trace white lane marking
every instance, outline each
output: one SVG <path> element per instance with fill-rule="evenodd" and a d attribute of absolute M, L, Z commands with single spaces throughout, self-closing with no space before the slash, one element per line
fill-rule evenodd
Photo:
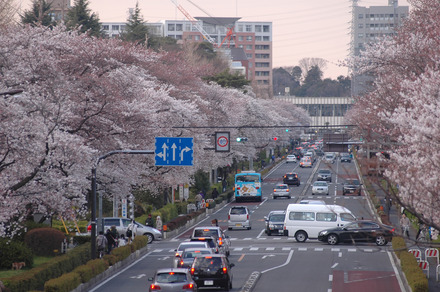
<path fill-rule="evenodd" d="M 244 249 L 242 248 L 235 248 L 232 250 L 237 251 L 241 251 Z"/>
<path fill-rule="evenodd" d="M 342 257 L 342 252 L 339 252 L 338 257 Z"/>
<path fill-rule="evenodd" d="M 399 284 L 401 291 L 405 291 L 404 285 L 396 266 L 395 263 L 394 259 L 392 255 L 389 251 L 387 251 L 388 257 L 389 255 L 390 262 L 392 265 L 394 272 Z"/>
<path fill-rule="evenodd" d="M 298 251 L 307 251 L 307 248 L 298 248 Z"/>
<path fill-rule="evenodd" d="M 260 248 L 252 247 L 249 249 L 252 251 L 258 251 L 259 249 Z"/>
<path fill-rule="evenodd" d="M 267 246 L 266 251 L 272 251 L 276 248 L 272 247 L 268 247 Z"/>
<path fill-rule="evenodd" d="M 331 268 L 332 269 L 333 269 L 339 264 L 337 263 L 336 263 L 332 265 Z"/>
<path fill-rule="evenodd" d="M 348 249 L 348 252 L 356 252 L 356 249 Z"/>
<path fill-rule="evenodd" d="M 283 247 L 282 250 L 285 251 L 289 251 L 293 248 L 289 247 Z"/>
<path fill-rule="evenodd" d="M 315 248 L 314 251 L 322 251 L 325 249 L 321 248 Z"/>
<path fill-rule="evenodd" d="M 273 267 L 273 268 L 268 269 L 261 272 L 262 274 L 269 271 L 282 267 L 288 265 L 291 259 L 293 254 L 293 250 L 292 249 L 289 253 L 288 257 L 285 263 L 281 265 Z"/>
<path fill-rule="evenodd" d="M 340 248 L 331 248 L 331 251 L 335 251 L 339 252 L 340 250 Z"/>
<path fill-rule="evenodd" d="M 333 275 L 329 275 L 329 281 L 333 281 Z"/>
<path fill-rule="evenodd" d="M 257 238 L 259 239 L 262 235 L 264 233 L 265 229 L 261 230 L 262 231 L 258 234 Z"/>

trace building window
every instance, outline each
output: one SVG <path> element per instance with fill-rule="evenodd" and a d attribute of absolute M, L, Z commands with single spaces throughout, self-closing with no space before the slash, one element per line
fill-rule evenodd
<path fill-rule="evenodd" d="M 262 26 L 260 25 L 255 25 L 255 32 L 262 32 Z"/>
<path fill-rule="evenodd" d="M 186 37 L 187 40 L 192 40 L 192 35 L 187 35 L 187 39 Z"/>
<path fill-rule="evenodd" d="M 269 50 L 270 48 L 270 46 L 268 45 L 255 45 L 255 49 L 258 50 Z"/>
<path fill-rule="evenodd" d="M 359 14 L 358 17 L 358 19 L 363 19 L 364 17 L 364 15 L 363 14 Z"/>
<path fill-rule="evenodd" d="M 118 31 L 119 29 L 119 25 L 112 25 L 112 30 L 114 31 Z"/>
<path fill-rule="evenodd" d="M 239 36 L 238 40 L 241 41 L 245 40 L 244 39 L 244 37 L 243 36 Z"/>
<path fill-rule="evenodd" d="M 243 32 L 243 26 L 244 25 L 240 24 L 238 26 L 238 32 Z"/>
<path fill-rule="evenodd" d="M 253 48 L 253 46 L 251 45 L 246 45 L 246 50 L 252 50 Z"/>
<path fill-rule="evenodd" d="M 347 105 L 345 104 L 337 104 L 335 105 L 334 106 L 334 116 L 344 116 L 347 110 Z"/>
<path fill-rule="evenodd" d="M 262 37 L 260 36 L 255 36 L 255 41 L 261 41 L 262 39 Z"/>
<path fill-rule="evenodd" d="M 249 68 L 252 68 L 253 67 L 253 63 L 251 62 L 249 62 L 248 65 Z"/>
<path fill-rule="evenodd" d="M 252 36 L 247 36 L 246 39 L 246 41 L 252 41 Z"/>
<path fill-rule="evenodd" d="M 321 116 L 320 113 L 320 106 L 322 105 L 316 104 L 310 104 L 309 107 L 309 115 L 312 116 Z"/>
<path fill-rule="evenodd" d="M 263 36 L 263 41 L 270 41 L 270 37 L 268 36 Z"/>
<path fill-rule="evenodd" d="M 333 116 L 333 105 L 331 104 L 323 104 L 322 106 L 321 104 L 322 110 L 322 116 L 330 117 Z"/>
<path fill-rule="evenodd" d="M 199 41 L 200 39 L 200 35 L 195 35 L 195 41 Z"/>
<path fill-rule="evenodd" d="M 109 25 L 102 25 L 102 29 L 105 30 L 109 30 Z"/>
<path fill-rule="evenodd" d="M 358 38 L 363 38 L 363 33 L 359 33 L 358 36 Z"/>
<path fill-rule="evenodd" d="M 176 31 L 183 31 L 183 25 L 181 24 L 176 24 Z"/>
<path fill-rule="evenodd" d="M 250 25 L 246 25 L 246 32 L 252 32 L 252 26 Z"/>
<path fill-rule="evenodd" d="M 173 24 L 168 24 L 168 31 L 175 31 L 175 25 Z"/>
<path fill-rule="evenodd" d="M 177 35 L 174 37 L 178 40 L 181 40 L 182 39 L 182 35 Z"/>
<path fill-rule="evenodd" d="M 362 23 L 358 25 L 359 30 L 360 29 L 363 29 L 363 24 Z"/>
<path fill-rule="evenodd" d="M 191 31 L 191 26 L 188 22 L 186 25 L 185 23 L 185 31 Z"/>
<path fill-rule="evenodd" d="M 271 56 L 268 54 L 256 54 L 255 57 L 259 59 L 267 59 Z"/>
<path fill-rule="evenodd" d="M 249 59 L 252 59 L 253 58 L 253 54 L 251 53 L 246 53 L 246 57 Z"/>
<path fill-rule="evenodd" d="M 270 32 L 270 26 L 268 25 L 263 25 L 263 32 Z"/>
<path fill-rule="evenodd" d="M 257 67 L 262 67 L 267 68 L 269 67 L 269 63 L 267 62 L 256 62 L 255 65 Z"/>
<path fill-rule="evenodd" d="M 255 74 L 255 76 L 270 76 L 269 71 L 256 71 Z"/>

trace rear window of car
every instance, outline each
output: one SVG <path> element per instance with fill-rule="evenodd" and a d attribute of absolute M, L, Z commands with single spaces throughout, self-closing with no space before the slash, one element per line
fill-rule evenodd
<path fill-rule="evenodd" d="M 347 184 L 355 185 L 359 185 L 360 184 L 359 180 L 349 180 L 348 179 Z"/>
<path fill-rule="evenodd" d="M 233 208 L 230 210 L 230 214 L 236 215 L 245 214 L 246 214 L 246 209 L 244 208 Z"/>
<path fill-rule="evenodd" d="M 195 266 L 198 268 L 205 269 L 209 269 L 214 270 L 223 268 L 222 267 L 222 262 L 220 257 L 200 257 L 195 259 Z"/>
<path fill-rule="evenodd" d="M 206 237 L 211 236 L 216 238 L 218 237 L 218 233 L 217 230 L 203 229 L 195 229 L 194 232 L 194 237 Z"/>
<path fill-rule="evenodd" d="M 182 251 L 186 249 L 187 248 L 205 248 L 206 246 L 204 242 L 203 243 L 201 242 L 202 243 L 187 244 L 183 243 L 179 245 L 178 250 L 178 251 Z"/>
<path fill-rule="evenodd" d="M 210 254 L 210 252 L 205 250 L 201 250 L 199 251 L 194 251 L 186 252 L 186 250 L 183 254 L 183 258 L 194 258 L 203 254 Z"/>
<path fill-rule="evenodd" d="M 289 188 L 285 185 L 278 185 L 277 184 L 276 189 L 287 189 Z"/>
<path fill-rule="evenodd" d="M 315 186 L 319 186 L 320 187 L 327 186 L 327 183 L 325 182 L 316 182 L 312 185 Z"/>
<path fill-rule="evenodd" d="M 159 283 L 175 283 L 186 282 L 187 280 L 187 275 L 184 273 L 169 272 L 165 273 L 158 273 L 156 277 L 156 281 Z"/>

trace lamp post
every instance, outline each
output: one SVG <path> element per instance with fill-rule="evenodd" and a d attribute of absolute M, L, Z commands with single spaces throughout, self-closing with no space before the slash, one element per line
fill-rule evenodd
<path fill-rule="evenodd" d="M 96 197 L 96 173 L 99 162 L 104 159 L 110 156 L 117 154 L 155 154 L 154 150 L 116 150 L 107 153 L 99 157 L 96 161 L 92 169 L 92 177 L 91 184 L 92 193 L 91 228 L 91 258 L 96 260 L 96 202 L 97 198 Z M 99 220 L 101 223 L 102 218 L 99 216 Z"/>

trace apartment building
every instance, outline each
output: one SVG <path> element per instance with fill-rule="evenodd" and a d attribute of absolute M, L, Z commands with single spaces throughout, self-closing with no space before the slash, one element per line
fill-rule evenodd
<path fill-rule="evenodd" d="M 402 24 L 409 13 L 409 6 L 398 6 L 398 0 L 388 0 L 388 6 L 378 6 L 362 7 L 356 5 L 357 1 L 353 1 L 354 3 L 353 8 L 351 52 L 352 56 L 358 56 L 367 43 L 371 43 L 379 41 L 386 37 L 391 37 L 396 33 L 396 29 Z M 367 92 L 375 77 L 367 75 L 359 75 L 356 68 L 352 68 L 353 75 L 352 78 L 352 96 L 360 95 Z"/>
<path fill-rule="evenodd" d="M 179 43 L 209 41 L 226 51 L 233 48 L 238 49 L 242 49 L 246 58 L 237 50 L 233 53 L 228 52 L 233 62 L 233 68 L 242 67 L 239 72 L 244 72 L 247 79 L 252 81 L 254 89 L 259 96 L 264 97 L 268 97 L 272 96 L 272 22 L 249 22 L 239 21 L 240 18 L 230 17 L 196 17 L 197 24 L 187 20 L 164 20 L 157 23 L 146 23 L 150 30 L 154 35 L 175 38 Z M 126 23 L 108 23 L 106 22 L 101 24 L 104 31 L 111 37 L 117 37 L 124 29 Z M 203 33 L 199 30 L 198 26 L 203 28 Z"/>

